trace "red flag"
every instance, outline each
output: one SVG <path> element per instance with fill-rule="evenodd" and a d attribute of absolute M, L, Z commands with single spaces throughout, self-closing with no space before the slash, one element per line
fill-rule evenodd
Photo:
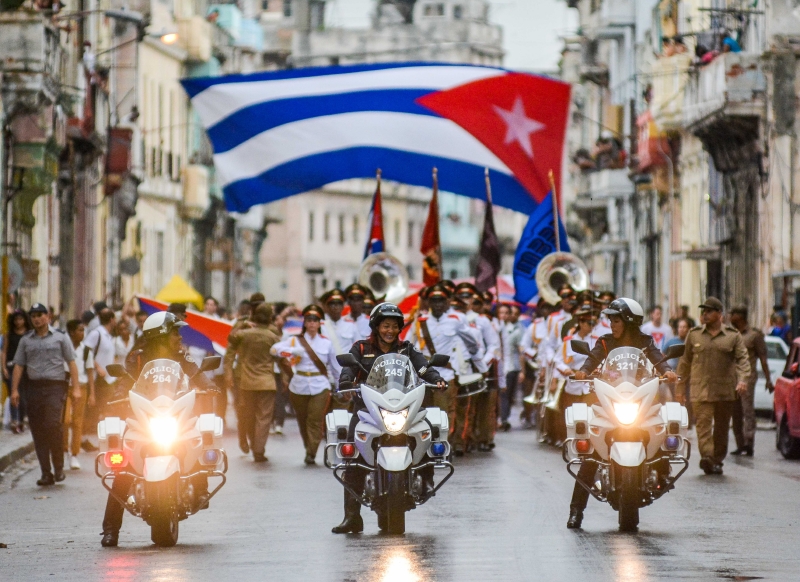
<path fill-rule="evenodd" d="M 422 269 L 423 273 L 423 283 L 427 286 L 433 285 L 441 280 L 441 250 L 439 230 L 438 189 L 438 174 L 436 168 L 433 169 L 433 192 L 430 204 L 428 217 L 423 232 L 420 250 L 424 257 Z"/>
<path fill-rule="evenodd" d="M 377 170 L 377 185 L 372 204 L 368 221 L 368 237 L 363 259 L 366 259 L 369 255 L 386 251 L 385 250 L 382 209 L 381 190 L 381 171 Z"/>

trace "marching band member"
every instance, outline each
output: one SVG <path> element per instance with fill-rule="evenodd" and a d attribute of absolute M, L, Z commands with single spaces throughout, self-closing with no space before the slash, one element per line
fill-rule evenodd
<path fill-rule="evenodd" d="M 479 346 L 463 314 L 450 310 L 449 305 L 450 294 L 445 285 L 438 283 L 426 289 L 425 299 L 430 311 L 419 316 L 417 325 L 413 326 L 408 339 L 421 351 L 429 357 L 436 353 L 440 353 L 450 356 L 456 356 L 462 348 L 474 361 L 479 355 Z M 455 379 L 458 362 L 451 360 L 450 366 L 435 369 L 448 384 L 447 390 L 434 392 L 432 396 L 432 405 L 447 411 L 451 437 L 455 437 L 456 419 L 455 421 L 458 386 Z M 464 451 L 463 439 L 453 449 L 463 455 Z"/>
<path fill-rule="evenodd" d="M 354 320 L 348 316 L 342 316 L 346 296 L 339 289 L 333 289 L 323 294 L 320 299 L 325 309 L 326 314 L 321 323 L 320 333 L 331 341 L 336 355 L 347 353 L 355 342 L 365 338 L 360 333 Z"/>
<path fill-rule="evenodd" d="M 366 339 L 371 335 L 369 311 L 365 310 L 365 300 L 368 294 L 369 290 L 357 283 L 353 283 L 344 290 L 344 295 L 350 310 L 349 318 L 355 322 L 361 339 Z"/>
<path fill-rule="evenodd" d="M 304 319 L 302 333 L 275 344 L 270 351 L 274 354 L 289 359 L 294 365 L 295 371 L 289 386 L 291 404 L 294 409 L 306 452 L 304 463 L 313 466 L 318 447 L 324 433 L 324 419 L 330 399 L 331 385 L 328 379 L 329 370 L 337 384 L 341 370 L 331 341 L 319 333 L 324 313 L 320 307 L 312 304 L 306 307 L 302 312 Z"/>
<path fill-rule="evenodd" d="M 533 412 L 533 405 L 525 401 L 524 399 L 534 392 L 539 384 L 544 381 L 544 377 L 547 365 L 544 358 L 545 353 L 544 343 L 547 339 L 547 320 L 550 314 L 554 311 L 554 307 L 541 299 L 537 306 L 537 315 L 524 333 L 520 345 L 522 351 L 523 367 L 525 380 L 523 386 L 523 410 L 520 416 L 524 427 L 532 427 L 531 416 Z"/>

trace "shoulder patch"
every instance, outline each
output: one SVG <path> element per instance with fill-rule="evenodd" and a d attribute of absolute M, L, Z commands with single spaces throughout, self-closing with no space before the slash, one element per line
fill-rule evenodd
<path fill-rule="evenodd" d="M 187 354 L 186 353 L 184 357 L 185 361 L 186 361 L 190 363 L 195 363 L 195 361 L 191 355 Z"/>
<path fill-rule="evenodd" d="M 365 354 L 361 357 L 366 358 L 374 358 L 377 356 L 374 354 Z"/>

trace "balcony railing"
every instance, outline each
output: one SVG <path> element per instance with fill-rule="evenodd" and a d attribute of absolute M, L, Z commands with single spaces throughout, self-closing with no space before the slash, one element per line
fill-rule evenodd
<path fill-rule="evenodd" d="M 621 198 L 626 197 L 632 194 L 634 190 L 633 184 L 629 178 L 627 169 L 607 169 L 594 172 L 589 175 L 589 192 L 593 198 Z"/>
<path fill-rule="evenodd" d="M 58 32 L 53 26 L 41 13 L 24 10 L 18 10 L 14 12 L 0 12 L 0 71 L 3 77 L 3 93 L 14 94 L 16 98 L 22 98 L 26 93 L 36 101 L 42 95 L 50 102 L 54 102 L 59 92 L 60 79 L 64 58 L 64 54 L 59 42 Z"/>
<path fill-rule="evenodd" d="M 691 73 L 686 85 L 684 103 L 684 124 L 689 127 L 715 115 L 738 116 L 758 116 L 763 110 L 763 100 L 766 88 L 766 79 L 758 56 L 741 53 L 723 53 L 708 64 Z"/>
<path fill-rule="evenodd" d="M 650 109 L 654 120 L 661 130 L 672 130 L 680 128 L 683 123 L 684 89 L 688 80 L 692 57 L 689 53 L 684 53 L 659 59 L 653 63 L 651 71 L 652 75 L 652 100 L 650 104 Z"/>
<path fill-rule="evenodd" d="M 635 23 L 636 12 L 635 7 L 636 0 L 604 0 L 599 9 L 589 15 L 583 27 L 584 32 L 588 37 L 593 38 L 618 34 L 623 35 L 622 27 L 630 26 Z"/>

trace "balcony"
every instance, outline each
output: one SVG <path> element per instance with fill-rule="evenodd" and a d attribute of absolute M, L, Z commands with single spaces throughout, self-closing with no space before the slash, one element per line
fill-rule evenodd
<path fill-rule="evenodd" d="M 693 56 L 685 53 L 659 59 L 653 63 L 651 71 L 652 75 L 652 100 L 650 104 L 650 110 L 654 120 L 659 129 L 668 131 L 680 129 L 683 125 L 684 92 L 689 76 L 689 71 Z"/>
<path fill-rule="evenodd" d="M 604 0 L 596 11 L 589 14 L 583 27 L 583 31 L 586 36 L 593 39 L 618 37 L 624 34 L 622 28 L 634 25 L 636 12 L 635 7 L 636 0 Z"/>
<path fill-rule="evenodd" d="M 41 13 L 24 10 L 18 10 L 14 12 L 0 12 L 0 71 L 3 83 L 3 95 L 6 110 L 12 111 L 17 107 L 36 110 L 43 102 L 54 103 L 59 92 L 59 82 L 64 58 L 64 54 L 59 44 L 59 33 Z"/>
<path fill-rule="evenodd" d="M 606 169 L 589 174 L 589 193 L 592 199 L 626 198 L 634 193 L 634 186 L 629 178 L 627 169 Z"/>
<path fill-rule="evenodd" d="M 741 53 L 723 53 L 707 65 L 692 73 L 686 83 L 683 110 L 684 125 L 688 128 L 696 129 L 721 117 L 759 117 L 764 109 L 764 99 L 766 88 L 766 79 L 758 56 Z"/>
<path fill-rule="evenodd" d="M 209 205 L 209 175 L 207 166 L 197 165 L 189 165 L 184 169 L 183 190 L 183 200 L 182 213 L 186 219 L 201 219 Z"/>
<path fill-rule="evenodd" d="M 187 51 L 187 60 L 194 62 L 207 62 L 211 57 L 212 33 L 212 25 L 204 18 L 200 16 L 192 16 L 192 17 L 181 19 L 177 21 L 180 46 Z"/>

